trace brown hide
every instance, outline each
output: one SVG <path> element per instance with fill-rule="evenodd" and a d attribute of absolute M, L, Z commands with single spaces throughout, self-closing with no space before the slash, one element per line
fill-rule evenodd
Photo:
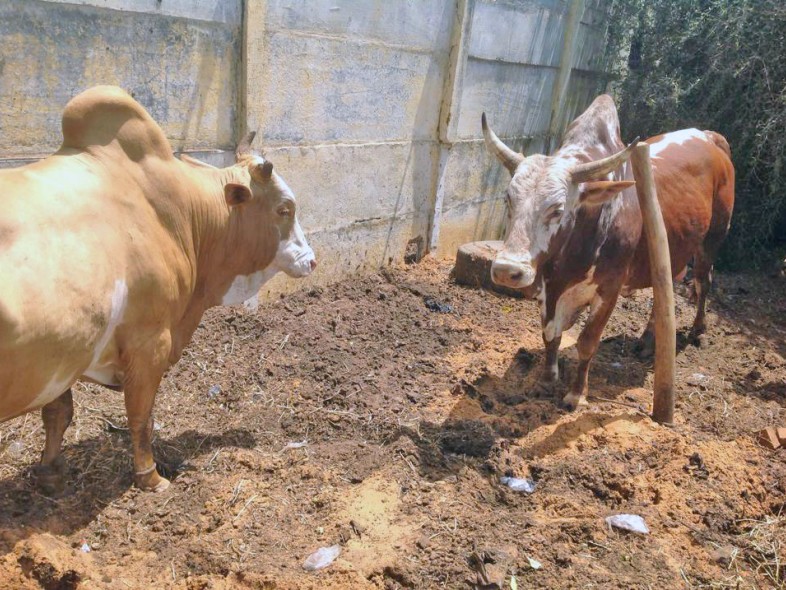
<path fill-rule="evenodd" d="M 713 141 L 692 140 L 667 147 L 660 156 L 652 160 L 658 198 L 667 231 L 673 276 L 677 277 L 684 271 L 689 261 L 699 252 L 703 251 L 713 259 L 726 236 L 734 205 L 734 168 L 731 161 L 728 145 L 723 137 L 713 132 L 705 132 Z M 626 285 L 631 290 L 651 287 L 649 263 L 646 241 L 642 239 L 638 245 Z M 646 140 L 649 145 L 662 141 L 664 134 Z"/>

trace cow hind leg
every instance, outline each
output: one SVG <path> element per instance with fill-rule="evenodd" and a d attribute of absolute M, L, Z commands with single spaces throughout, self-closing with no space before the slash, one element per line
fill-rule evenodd
<path fill-rule="evenodd" d="M 569 392 L 562 401 L 563 406 L 569 410 L 574 410 L 579 407 L 587 405 L 588 381 L 588 374 L 591 361 L 597 350 L 605 326 L 616 304 L 617 294 L 605 300 L 601 295 L 596 295 L 592 302 L 588 319 L 577 341 L 577 348 L 579 359 L 576 377 Z"/>
<path fill-rule="evenodd" d="M 702 344 L 701 337 L 706 330 L 706 298 L 711 286 L 712 280 L 713 260 L 707 256 L 702 248 L 695 257 L 694 277 L 693 281 L 697 308 L 696 314 L 690 334 L 691 341 L 699 345 Z"/>
<path fill-rule="evenodd" d="M 72 392 L 70 388 L 65 392 L 42 408 L 42 418 L 45 430 L 45 444 L 40 463 L 36 469 L 37 483 L 44 493 L 51 495 L 59 493 L 63 489 L 65 473 L 65 463 L 61 451 L 64 434 L 73 419 L 73 405 Z"/>
<path fill-rule="evenodd" d="M 635 347 L 635 350 L 640 359 L 645 359 L 650 358 L 654 355 L 655 345 L 655 316 L 654 305 L 653 305 L 647 325 L 644 331 L 640 337 L 639 341 Z"/>

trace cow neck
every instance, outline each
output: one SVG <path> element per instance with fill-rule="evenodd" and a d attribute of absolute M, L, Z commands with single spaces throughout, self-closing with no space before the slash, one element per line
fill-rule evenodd
<path fill-rule="evenodd" d="M 240 167 L 235 165 L 222 169 L 197 169 L 193 171 L 200 175 L 199 184 L 208 189 L 199 191 L 201 198 L 195 200 L 192 213 L 196 278 L 195 285 L 195 296 L 202 300 L 205 308 L 219 304 L 223 295 L 236 276 L 253 272 L 253 269 L 244 268 L 244 258 L 235 246 L 239 243 L 240 228 L 225 201 L 224 188 L 228 182 L 240 183 L 248 185 L 249 179 Z"/>

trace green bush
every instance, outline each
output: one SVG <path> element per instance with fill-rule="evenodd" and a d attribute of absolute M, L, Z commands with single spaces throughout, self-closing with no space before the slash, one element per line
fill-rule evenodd
<path fill-rule="evenodd" d="M 724 135 L 730 143 L 737 176 L 735 211 L 730 234 L 721 254 L 720 265 L 730 268 L 767 267 L 786 244 L 786 62 L 786 2 L 782 0 L 615 0 L 612 4 L 606 56 L 616 68 L 618 76 L 614 91 L 618 100 L 622 130 L 627 140 L 639 135 L 646 137 L 687 127 L 715 130 Z"/>

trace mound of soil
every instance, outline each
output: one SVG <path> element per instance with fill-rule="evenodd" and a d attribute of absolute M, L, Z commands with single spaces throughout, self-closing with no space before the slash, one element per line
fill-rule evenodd
<path fill-rule="evenodd" d="M 635 341 L 650 312 L 645 294 L 619 302 L 590 373 L 591 406 L 568 414 L 549 401 L 529 396 L 543 357 L 537 304 L 452 284 L 449 263 L 426 260 L 419 264 L 271 301 L 252 313 L 239 309 L 216 309 L 207 314 L 183 357 L 163 381 L 156 403 L 156 457 L 174 481 L 169 491 L 159 496 L 134 490 L 122 395 L 89 384 L 75 386 L 76 419 L 66 435 L 67 489 L 52 499 L 38 493 L 31 473 L 43 443 L 40 417 L 30 414 L 0 426 L 0 588 L 29 589 L 112 588 L 242 589 L 337 588 L 509 588 L 514 575 L 519 588 L 768 588 L 786 585 L 786 450 L 768 451 L 755 443 L 755 432 L 767 426 L 786 425 L 786 287 L 782 279 L 720 275 L 711 302 L 710 329 L 700 348 L 685 341 L 694 311 L 679 295 L 678 420 L 672 429 L 650 422 L 652 366 L 634 356 Z M 652 533 L 645 536 L 607 528 L 604 518 L 621 512 L 641 515 Z M 306 572 L 301 564 L 315 549 L 338 544 L 343 551 L 324 571 Z M 563 336 L 563 374 L 569 379 L 575 369 L 575 328 Z M 502 476 L 530 477 L 537 486 L 531 495 L 501 485 Z"/>

